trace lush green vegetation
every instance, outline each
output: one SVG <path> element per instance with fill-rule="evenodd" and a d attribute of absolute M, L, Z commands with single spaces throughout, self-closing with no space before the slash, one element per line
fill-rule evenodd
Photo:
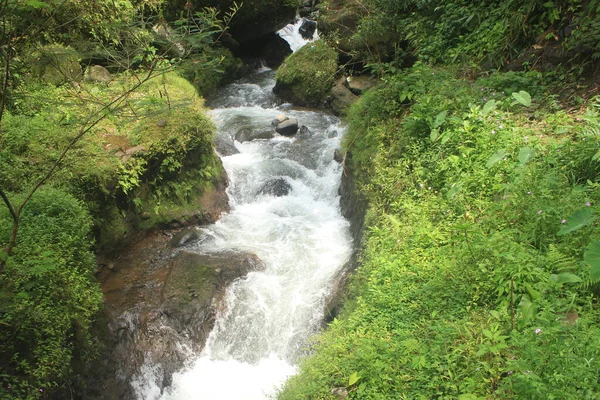
<path fill-rule="evenodd" d="M 340 399 L 409 399 L 600 399 L 600 327 L 600 227 L 598 220 L 600 197 L 600 98 L 585 90 L 599 65 L 599 2 L 554 1 L 452 2 L 365 0 L 329 0 L 322 5 L 326 39 L 338 48 L 356 71 L 356 62 L 382 78 L 380 86 L 366 93 L 348 112 L 349 131 L 345 138 L 345 166 L 355 172 L 360 190 L 369 202 L 359 267 L 352 277 L 348 299 L 341 314 L 311 342 L 310 355 L 302 361 L 299 374 L 290 380 L 279 395 L 280 399 Z"/>
<path fill-rule="evenodd" d="M 213 188 L 223 169 L 211 147 L 215 127 L 206 114 L 200 94 L 208 94 L 240 69 L 240 61 L 218 43 L 239 8 L 217 10 L 202 8 L 206 3 L 181 8 L 175 20 L 165 21 L 164 11 L 175 3 L 161 0 L 128 1 L 1 1 L 0 5 L 0 281 L 0 399 L 48 398 L 69 383 L 99 351 L 98 339 L 89 332 L 103 301 L 94 276 L 97 267 L 92 250 L 116 248 L 132 233 L 200 212 L 197 198 Z"/>
<path fill-rule="evenodd" d="M 331 389 L 345 386 L 353 399 L 509 398 L 556 399 L 597 398 L 600 388 L 597 378 L 600 371 L 600 311 L 596 295 L 600 281 L 600 230 L 597 219 L 600 196 L 600 100 L 592 101 L 586 110 L 563 112 L 548 94 L 523 92 L 540 86 L 539 73 L 498 73 L 474 82 L 457 78 L 455 72 L 419 64 L 390 78 L 378 89 L 367 93 L 349 113 L 350 131 L 346 138 L 347 164 L 359 174 L 359 181 L 370 203 L 362 262 L 351 287 L 353 298 L 342 313 L 314 343 L 315 354 L 303 363 L 300 374 L 289 382 L 280 399 L 335 399 Z"/>
<path fill-rule="evenodd" d="M 567 70 L 574 69 L 578 73 L 600 60 L 600 6 L 597 1 L 584 2 L 572 0 L 542 1 L 529 0 L 472 2 L 460 0 L 441 2 L 423 0 L 326 0 L 322 7 L 325 22 L 329 24 L 327 31 L 332 43 L 338 43 L 343 50 L 353 53 L 355 60 L 365 62 L 379 72 L 383 61 L 387 71 L 399 68 L 416 59 L 436 63 L 459 63 L 475 69 L 499 67 L 512 63 L 514 68 L 557 67 Z"/>

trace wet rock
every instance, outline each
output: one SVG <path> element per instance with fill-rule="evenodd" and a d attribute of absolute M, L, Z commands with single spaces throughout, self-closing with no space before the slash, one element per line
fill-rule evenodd
<path fill-rule="evenodd" d="M 346 78 L 342 77 L 336 83 L 333 87 L 331 93 L 329 100 L 329 103 L 334 113 L 337 115 L 344 113 L 347 108 L 359 98 L 354 94 L 345 86 L 346 82 Z"/>
<path fill-rule="evenodd" d="M 171 240 L 169 241 L 169 245 L 173 248 L 177 248 L 198 240 L 200 238 L 198 234 L 195 230 L 191 229 L 184 229 L 173 236 Z"/>
<path fill-rule="evenodd" d="M 378 84 L 377 80 L 370 76 L 362 76 L 351 76 L 346 78 L 345 85 L 353 94 L 357 95 L 361 95 L 367 90 L 374 87 Z"/>
<path fill-rule="evenodd" d="M 317 23 L 314 21 L 309 20 L 305 20 L 300 27 L 298 31 L 303 38 L 308 40 L 313 38 L 315 32 L 317 27 Z"/>
<path fill-rule="evenodd" d="M 259 188 L 259 194 L 271 195 L 276 197 L 280 197 L 288 195 L 292 188 L 288 182 L 283 178 L 276 178 L 268 181 Z"/>
<path fill-rule="evenodd" d="M 274 137 L 273 131 L 263 131 L 253 130 L 249 128 L 243 128 L 237 132 L 235 136 L 235 140 L 241 143 L 243 142 L 250 141 L 258 139 L 270 139 Z"/>
<path fill-rule="evenodd" d="M 343 155 L 340 149 L 336 149 L 334 152 L 334 161 L 339 162 L 337 163 L 342 163 L 343 159 Z"/>
<path fill-rule="evenodd" d="M 147 236 L 110 260 L 103 260 L 103 264 L 115 266 L 103 270 L 99 278 L 104 296 L 106 313 L 104 323 L 109 328 L 102 335 L 106 350 L 95 366 L 84 374 L 88 377 L 81 399 L 138 398 L 133 392 L 131 382 L 148 365 L 155 367 L 162 381 L 156 382 L 161 389 L 170 383 L 173 373 L 183 367 L 191 353 L 202 351 L 208 334 L 214 325 L 216 312 L 225 289 L 234 280 L 247 274 L 264 268 L 262 261 L 252 253 L 228 251 L 210 254 L 198 254 L 182 251 L 174 255 L 169 246 L 168 236 L 158 231 Z"/>
<path fill-rule="evenodd" d="M 217 152 L 222 156 L 228 156 L 240 153 L 239 152 L 231 138 L 225 138 L 220 135 L 219 134 L 215 140 L 214 140 L 213 144 Z"/>
<path fill-rule="evenodd" d="M 302 127 L 301 125 L 299 132 L 299 136 L 305 137 L 312 136 L 312 133 L 307 126 L 303 125 Z"/>
<path fill-rule="evenodd" d="M 271 125 L 276 127 L 278 125 L 282 122 L 288 120 L 289 118 L 283 114 L 279 114 L 279 115 L 275 117 L 276 118 L 272 120 Z"/>
<path fill-rule="evenodd" d="M 276 132 L 282 135 L 287 136 L 293 136 L 298 130 L 298 120 L 294 118 L 290 118 L 280 123 L 276 126 Z"/>

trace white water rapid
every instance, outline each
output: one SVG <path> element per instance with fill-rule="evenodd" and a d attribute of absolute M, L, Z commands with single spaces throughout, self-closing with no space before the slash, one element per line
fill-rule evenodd
<path fill-rule="evenodd" d="M 211 115 L 217 125 L 220 139 L 234 145 L 240 153 L 221 157 L 230 180 L 228 191 L 232 210 L 214 225 L 205 228 L 205 233 L 212 238 L 185 250 L 203 253 L 227 250 L 241 250 L 256 254 L 267 265 L 264 271 L 250 273 L 230 286 L 218 312 L 216 323 L 201 354 L 193 355 L 188 367 L 173 376 L 172 385 L 162 391 L 153 383 L 153 368 L 148 368 L 136 384 L 138 397 L 147 400 L 260 400 L 273 398 L 276 391 L 295 370 L 295 362 L 305 351 L 308 338 L 318 330 L 323 321 L 326 301 L 331 291 L 333 283 L 352 253 L 352 242 L 348 223 L 340 214 L 338 190 L 342 169 L 333 159 L 334 151 L 339 145 L 343 129 L 336 117 L 322 112 L 292 109 L 289 104 L 275 107 L 276 100 L 272 93 L 274 72 L 264 69 L 241 81 L 227 86 L 212 103 Z M 269 123 L 280 113 L 295 118 L 309 129 L 291 138 L 281 136 L 241 143 L 233 142 L 236 133 L 242 129 L 266 131 L 275 129 Z M 275 181 L 289 190 L 289 194 L 277 197 L 263 190 Z"/>
<path fill-rule="evenodd" d="M 277 32 L 280 37 L 287 41 L 293 53 L 308 43 L 312 42 L 319 39 L 318 30 L 315 30 L 314 34 L 312 39 L 306 39 L 302 37 L 299 31 L 302 25 L 307 19 L 305 18 L 298 18 L 294 24 L 289 24 Z"/>

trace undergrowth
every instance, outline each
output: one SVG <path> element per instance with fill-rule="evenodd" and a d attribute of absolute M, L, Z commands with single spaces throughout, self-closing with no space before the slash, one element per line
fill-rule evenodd
<path fill-rule="evenodd" d="M 335 399 L 346 389 L 349 399 L 600 399 L 600 365 L 598 288 L 600 281 L 600 230 L 597 220 L 600 197 L 600 103 L 597 99 L 576 114 L 565 113 L 530 87 L 514 86 L 514 76 L 498 73 L 476 83 L 458 79 L 452 71 L 419 65 L 389 78 L 377 89 L 366 94 L 349 112 L 350 129 L 345 139 L 348 166 L 357 172 L 360 186 L 370 203 L 360 267 L 351 281 L 351 298 L 340 316 L 311 343 L 311 355 L 301 362 L 300 374 L 290 379 L 278 398 L 283 399 Z"/>

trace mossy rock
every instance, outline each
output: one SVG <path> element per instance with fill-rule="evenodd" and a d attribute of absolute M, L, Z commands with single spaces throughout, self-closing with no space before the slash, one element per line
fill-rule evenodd
<path fill-rule="evenodd" d="M 79 55 L 74 49 L 55 44 L 46 46 L 33 53 L 29 61 L 33 75 L 44 82 L 54 85 L 58 85 L 73 81 L 80 81 L 82 78 L 82 69 L 79 63 Z"/>
<path fill-rule="evenodd" d="M 274 91 L 285 100 L 301 106 L 315 106 L 321 104 L 330 93 L 334 83 L 337 70 L 337 52 L 324 41 L 318 41 L 307 45 L 288 57 L 277 71 Z"/>

